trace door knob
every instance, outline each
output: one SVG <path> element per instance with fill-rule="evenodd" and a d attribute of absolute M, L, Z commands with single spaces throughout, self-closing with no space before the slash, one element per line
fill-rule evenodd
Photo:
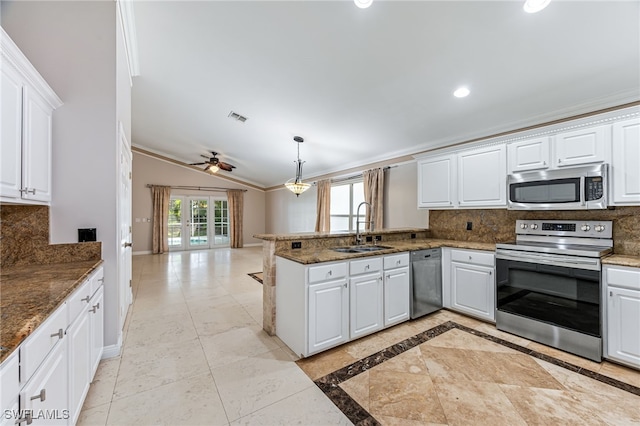
<path fill-rule="evenodd" d="M 126 248 L 128 247 L 132 247 L 132 243 L 130 242 L 125 242 L 123 246 Z"/>

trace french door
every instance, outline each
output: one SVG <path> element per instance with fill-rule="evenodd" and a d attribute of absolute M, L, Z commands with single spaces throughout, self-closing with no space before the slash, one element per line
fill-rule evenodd
<path fill-rule="evenodd" d="M 171 250 L 185 250 L 224 247 L 229 245 L 229 223 L 228 206 L 226 197 L 203 196 L 199 197 L 193 196 L 172 196 L 169 205 L 169 216 L 168 231 L 169 246 Z"/>

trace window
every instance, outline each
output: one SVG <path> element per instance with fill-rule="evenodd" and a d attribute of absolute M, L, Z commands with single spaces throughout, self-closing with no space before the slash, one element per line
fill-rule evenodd
<path fill-rule="evenodd" d="M 185 196 L 177 195 L 171 197 L 169 207 L 168 230 L 169 248 L 175 250 L 182 250 L 228 246 L 230 241 L 229 234 L 229 224 L 228 203 L 226 197 L 200 196 Z"/>
<path fill-rule="evenodd" d="M 332 186 L 331 191 L 330 224 L 330 228 L 332 232 L 353 232 L 356 228 L 356 211 L 359 204 L 364 201 L 364 186 L 362 181 L 358 182 L 336 184 Z M 361 208 L 360 220 L 364 221 L 366 212 L 364 208 Z M 361 223 L 361 230 L 364 230 L 364 223 Z"/>

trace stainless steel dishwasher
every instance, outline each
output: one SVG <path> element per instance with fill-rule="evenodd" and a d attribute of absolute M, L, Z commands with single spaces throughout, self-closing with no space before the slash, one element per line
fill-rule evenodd
<path fill-rule="evenodd" d="M 412 297 L 410 311 L 411 320 L 412 319 L 434 312 L 442 308 L 443 304 L 442 297 L 442 280 L 441 257 L 441 248 L 436 248 L 411 252 L 411 293 Z"/>

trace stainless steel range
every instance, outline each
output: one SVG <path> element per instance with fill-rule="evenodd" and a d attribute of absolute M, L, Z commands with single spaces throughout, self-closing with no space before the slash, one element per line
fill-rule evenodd
<path fill-rule="evenodd" d="M 612 221 L 517 220 L 516 225 L 516 242 L 496 245 L 496 325 L 499 329 L 600 362 L 602 358 L 602 317 L 601 258 L 612 252 Z"/>

